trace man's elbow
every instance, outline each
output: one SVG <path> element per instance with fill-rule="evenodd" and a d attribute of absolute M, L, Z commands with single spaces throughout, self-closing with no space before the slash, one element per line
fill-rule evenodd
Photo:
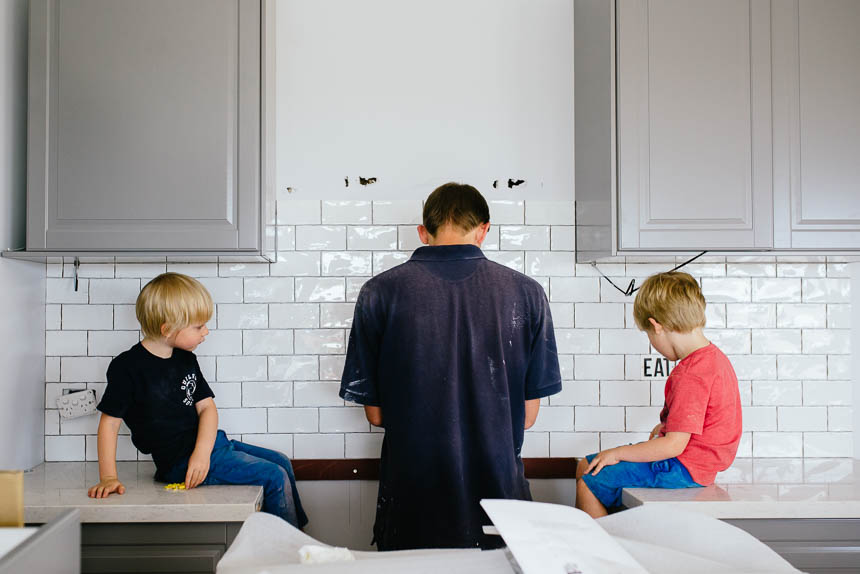
<path fill-rule="evenodd" d="M 382 409 L 379 407 L 370 407 L 366 406 L 365 411 L 366 417 L 369 423 L 374 426 L 381 427 L 383 426 Z"/>
<path fill-rule="evenodd" d="M 527 430 L 534 426 L 536 422 L 537 418 L 537 414 L 534 415 L 536 416 L 531 417 L 527 417 L 524 424 L 524 429 Z"/>

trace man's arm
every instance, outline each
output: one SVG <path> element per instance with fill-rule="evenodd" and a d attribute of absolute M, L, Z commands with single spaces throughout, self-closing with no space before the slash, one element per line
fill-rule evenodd
<path fill-rule="evenodd" d="M 122 419 L 110 416 L 102 413 L 100 419 L 98 430 L 98 453 L 100 482 L 88 490 L 88 496 L 92 498 L 105 498 L 111 493 L 125 494 L 125 486 L 117 479 L 116 458 L 117 437 Z"/>
<path fill-rule="evenodd" d="M 197 438 L 194 449 L 189 459 L 185 482 L 186 488 L 194 488 L 204 481 L 209 471 L 211 453 L 213 449 L 217 433 L 218 421 L 218 413 L 213 399 L 209 397 L 194 403 L 199 417 Z"/>
<path fill-rule="evenodd" d="M 676 457 L 684 451 L 690 439 L 691 434 L 684 432 L 669 432 L 664 436 L 633 445 L 620 446 L 600 452 L 592 460 L 586 472 L 596 475 L 605 466 L 614 465 L 621 461 L 638 462 L 649 462 L 663 460 Z"/>
<path fill-rule="evenodd" d="M 531 428 L 535 423 L 537 418 L 540 406 L 540 399 L 525 400 L 525 419 L 524 428 L 527 429 Z"/>
<path fill-rule="evenodd" d="M 373 406 L 366 406 L 365 404 L 364 408 L 367 420 L 373 425 L 379 427 L 383 427 L 382 411 L 381 407 Z"/>

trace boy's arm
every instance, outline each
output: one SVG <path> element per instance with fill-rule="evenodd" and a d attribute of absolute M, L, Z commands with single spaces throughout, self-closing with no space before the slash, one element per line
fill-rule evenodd
<path fill-rule="evenodd" d="M 604 466 L 614 465 L 621 461 L 638 462 L 649 462 L 663 460 L 676 457 L 682 453 L 688 444 L 691 434 L 684 432 L 668 432 L 665 436 L 633 445 L 625 445 L 602 451 L 595 456 L 586 470 L 586 474 L 591 473 L 596 476 Z"/>
<path fill-rule="evenodd" d="M 98 453 L 100 482 L 88 490 L 88 496 L 92 498 L 105 498 L 111 493 L 125 494 L 125 486 L 117 479 L 116 455 L 117 436 L 122 419 L 102 413 L 100 419 L 98 430 Z"/>
<path fill-rule="evenodd" d="M 211 454 L 214 446 L 218 428 L 218 413 L 213 399 L 209 397 L 199 401 L 195 405 L 199 419 L 197 437 L 195 447 L 189 459 L 185 482 L 186 488 L 194 488 L 203 482 L 208 474 Z"/>

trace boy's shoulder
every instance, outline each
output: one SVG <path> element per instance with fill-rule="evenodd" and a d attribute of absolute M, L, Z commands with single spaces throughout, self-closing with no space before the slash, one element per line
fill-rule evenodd
<path fill-rule="evenodd" d="M 673 369 L 671 373 L 676 379 L 680 378 L 693 376 L 705 379 L 720 377 L 724 376 L 728 370 L 734 377 L 734 371 L 730 361 L 726 355 L 713 342 L 707 346 L 694 352 L 683 360 Z"/>

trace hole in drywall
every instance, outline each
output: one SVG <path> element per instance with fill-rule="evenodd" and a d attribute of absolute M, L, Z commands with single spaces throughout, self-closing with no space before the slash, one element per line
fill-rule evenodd
<path fill-rule="evenodd" d="M 498 180 L 494 180 L 492 184 L 492 187 L 495 189 L 499 188 L 498 187 Z"/>
<path fill-rule="evenodd" d="M 359 177 L 359 181 L 360 185 L 365 186 L 374 184 L 378 181 L 376 177 L 363 178 L 365 177 Z"/>
<path fill-rule="evenodd" d="M 514 189 L 512 188 L 517 187 L 524 184 L 526 180 L 518 179 L 513 179 L 509 178 L 507 182 L 507 187 L 510 189 Z"/>
<path fill-rule="evenodd" d="M 349 177 L 345 177 L 344 179 L 345 187 L 349 188 Z"/>

